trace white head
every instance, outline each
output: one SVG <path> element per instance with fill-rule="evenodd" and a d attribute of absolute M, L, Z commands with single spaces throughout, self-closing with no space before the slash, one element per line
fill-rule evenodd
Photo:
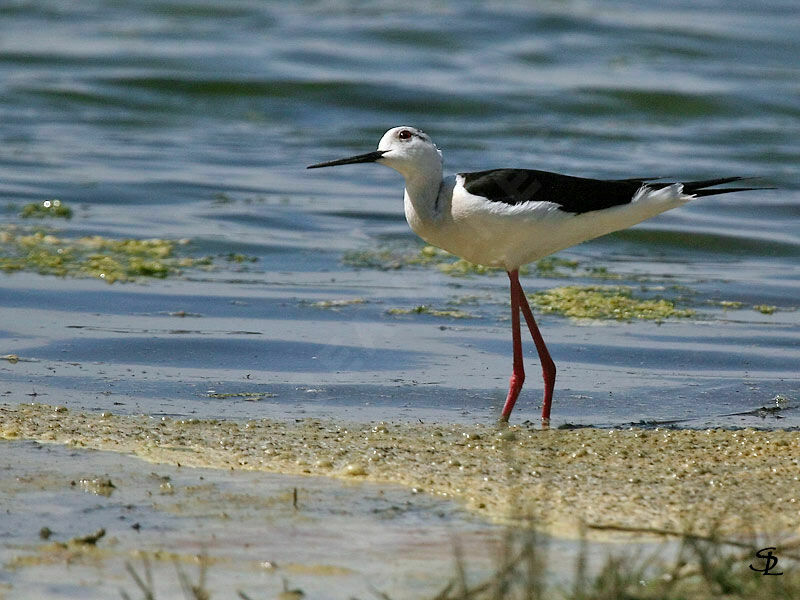
<path fill-rule="evenodd" d="M 388 130 L 382 137 L 376 151 L 351 157 L 311 165 L 307 168 L 316 168 L 366 162 L 376 162 L 393 168 L 408 178 L 413 178 L 417 175 L 426 174 L 434 170 L 441 176 L 442 162 L 442 154 L 427 134 L 417 128 L 409 126 L 399 126 Z"/>

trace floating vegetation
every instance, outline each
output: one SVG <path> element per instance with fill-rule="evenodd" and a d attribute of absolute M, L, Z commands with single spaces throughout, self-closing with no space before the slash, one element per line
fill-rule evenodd
<path fill-rule="evenodd" d="M 207 397 L 217 399 L 227 399 L 238 398 L 250 401 L 258 401 L 267 398 L 277 397 L 277 394 L 265 392 L 244 392 L 222 393 L 211 391 L 207 393 Z"/>
<path fill-rule="evenodd" d="M 671 285 L 667 288 L 649 287 L 651 292 L 668 289 L 682 294 L 672 300 L 635 297 L 630 286 L 577 285 L 558 287 L 528 296 L 541 310 L 578 319 L 616 320 L 620 321 L 647 320 L 661 321 L 670 318 L 685 318 L 695 316 L 695 310 L 676 308 L 676 302 L 686 302 L 698 292 L 683 285 Z M 427 245 L 417 249 L 384 247 L 375 249 L 346 252 L 342 259 L 344 264 L 356 268 L 390 270 L 411 267 L 432 267 L 448 275 L 456 277 L 493 274 L 504 271 L 500 268 L 488 267 L 471 263 L 435 246 Z M 549 256 L 519 269 L 521 275 L 533 274 L 548 279 L 584 279 L 605 281 L 652 282 L 648 275 L 615 273 L 604 266 L 591 266 L 557 256 Z M 436 310 L 424 305 L 408 309 L 394 308 L 386 312 L 393 315 L 418 314 L 459 318 L 475 318 L 470 314 L 446 314 L 452 312 Z M 741 309 L 745 306 L 743 302 L 730 300 L 706 302 L 727 310 Z M 775 306 L 764 304 L 753 306 L 754 310 L 770 316 L 779 309 Z"/>
<path fill-rule="evenodd" d="M 566 276 L 564 269 L 574 272 L 578 269 L 579 265 L 578 261 L 565 259 L 555 256 L 548 256 L 534 263 L 537 275 L 545 277 L 562 277 Z"/>
<path fill-rule="evenodd" d="M 381 270 L 393 270 L 411 266 L 431 266 L 446 274 L 457 277 L 473 275 L 483 275 L 502 271 L 502 269 L 483 266 L 471 263 L 436 247 L 428 245 L 416 250 L 385 248 L 374 250 L 364 250 L 345 252 L 342 261 L 345 265 L 357 268 L 369 268 Z M 520 269 L 521 273 L 525 274 L 527 270 Z"/>
<path fill-rule="evenodd" d="M 642 280 L 642 277 L 625 275 L 609 271 L 607 267 L 587 267 L 585 275 L 593 279 L 610 280 L 619 280 L 624 278 L 631 279 Z"/>
<path fill-rule="evenodd" d="M 635 297 L 631 288 L 627 286 L 564 286 L 532 294 L 528 296 L 541 311 L 555 313 L 578 319 L 594 319 L 627 321 L 638 319 L 659 321 L 671 317 L 680 318 L 694 316 L 694 310 L 676 308 L 673 302 L 663 299 L 644 299 Z"/>
<path fill-rule="evenodd" d="M 727 310 L 737 310 L 743 308 L 743 302 L 735 301 L 730 301 L 725 300 L 717 302 L 717 305 Z"/>
<path fill-rule="evenodd" d="M 235 202 L 234 198 L 227 194 L 223 192 L 213 194 L 213 201 L 217 204 L 229 204 Z"/>
<path fill-rule="evenodd" d="M 391 249 L 386 248 L 377 250 L 358 250 L 345 252 L 342 258 L 342 263 L 347 266 L 360 269 L 367 268 L 382 270 L 390 270 L 399 269 L 410 264 L 407 253 L 401 253 Z"/>
<path fill-rule="evenodd" d="M 253 263 L 258 261 L 257 257 L 246 255 L 239 253 L 235 253 L 231 252 L 231 253 L 226 254 L 224 258 L 229 262 L 238 263 Z"/>
<path fill-rule="evenodd" d="M 777 307 L 772 305 L 760 304 L 762 305 L 754 305 L 753 309 L 761 313 L 766 315 L 770 315 L 776 312 Z"/>
<path fill-rule="evenodd" d="M 482 275 L 499 271 L 499 269 L 471 263 L 460 258 L 451 262 L 441 262 L 436 265 L 437 269 L 446 274 L 452 276 Z"/>
<path fill-rule="evenodd" d="M 387 314 L 394 315 L 424 314 L 436 317 L 461 319 L 478 318 L 474 315 L 465 311 L 457 309 L 436 309 L 427 305 L 420 305 L 410 308 L 391 308 L 386 311 Z"/>
<path fill-rule="evenodd" d="M 456 306 L 470 305 L 477 306 L 487 301 L 491 301 L 491 296 L 487 295 L 482 296 L 471 294 L 452 298 L 447 301 L 447 305 Z"/>
<path fill-rule="evenodd" d="M 469 262 L 435 246 L 424 246 L 417 250 L 390 248 L 380 248 L 376 250 L 355 250 L 344 254 L 342 261 L 345 265 L 359 269 L 376 269 L 387 271 L 413 266 L 433 267 L 446 274 L 455 277 L 465 277 L 471 275 L 485 275 L 504 272 L 500 267 L 488 267 Z M 576 271 L 578 268 L 578 262 L 550 256 L 534 263 L 533 268 L 537 274 L 547 277 L 569 277 L 572 273 L 563 270 Z M 527 275 L 532 271 L 526 264 L 519 269 L 520 275 Z"/>
<path fill-rule="evenodd" d="M 434 265 L 437 269 L 446 274 L 454 276 L 481 275 L 501 271 L 501 269 L 475 264 L 458 257 L 446 251 L 430 245 L 427 245 L 420 249 L 416 255 L 412 255 L 409 259 L 408 264 L 415 265 Z"/>
<path fill-rule="evenodd" d="M 29 232 L 13 226 L 0 227 L 0 270 L 7 272 L 32 271 L 45 275 L 54 275 L 64 277 L 89 277 L 98 278 L 110 283 L 147 277 L 162 278 L 179 273 L 185 268 L 210 265 L 213 259 L 206 257 L 199 258 L 176 256 L 175 247 L 186 244 L 187 240 L 145 239 L 114 239 L 101 236 L 85 236 L 77 239 L 59 236 L 45 230 Z"/>
<path fill-rule="evenodd" d="M 317 301 L 310 304 L 311 307 L 325 309 L 335 309 L 348 306 L 364 304 L 368 301 L 363 298 L 354 298 L 352 299 L 330 300 Z"/>
<path fill-rule="evenodd" d="M 20 217 L 25 218 L 43 218 L 50 217 L 70 219 L 73 214 L 73 210 L 56 198 L 36 203 L 30 203 L 24 206 L 20 213 Z"/>
<path fill-rule="evenodd" d="M 392 270 L 415 266 L 432 267 L 448 275 L 456 277 L 502 273 L 504 269 L 497 267 L 489 267 L 469 262 L 435 246 L 427 245 L 417 249 L 383 247 L 375 250 L 362 250 L 346 252 L 341 260 L 345 265 L 356 268 L 368 268 L 382 270 Z M 541 277 L 556 278 L 582 277 L 603 280 L 638 279 L 642 278 L 612 272 L 605 267 L 583 266 L 577 261 L 554 256 L 548 256 L 528 265 L 523 265 L 519 270 L 521 275 L 535 274 Z"/>

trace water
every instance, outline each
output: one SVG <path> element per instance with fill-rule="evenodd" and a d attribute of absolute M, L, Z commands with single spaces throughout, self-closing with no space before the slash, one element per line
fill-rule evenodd
<path fill-rule="evenodd" d="M 197 265 L 167 277 L 109 284 L 99 279 L 0 271 L 0 353 L 20 360 L 0 360 L 0 400 L 13 404 L 35 400 L 81 410 L 233 418 L 250 418 L 491 422 L 504 400 L 511 361 L 506 277 L 502 274 L 456 278 L 431 267 L 353 267 L 352 253 L 377 250 L 412 253 L 421 247 L 402 217 L 402 181 L 396 173 L 373 165 L 307 172 L 307 164 L 372 150 L 386 128 L 406 123 L 424 128 L 444 151 L 447 172 L 519 166 L 593 177 L 705 178 L 743 174 L 772 189 L 703 199 L 631 229 L 559 253 L 580 266 L 563 278 L 531 274 L 522 278 L 528 292 L 564 285 L 623 284 L 696 310 L 696 317 L 663 322 L 581 323 L 538 312 L 538 320 L 559 368 L 552 424 L 800 427 L 800 257 L 798 165 L 800 161 L 800 15 L 794 1 L 608 2 L 400 3 L 150 0 L 131 3 L 6 0 L 0 7 L 0 236 L 42 228 L 66 241 L 88 236 L 188 240 L 177 248 L 181 257 L 211 257 L 212 266 Z M 512 418 L 537 420 L 542 390 L 535 351 L 526 344 L 527 383 Z M 22 206 L 56 198 L 74 210 L 73 219 L 21 219 Z M 44 478 L 48 473 L 25 444 L 3 444 L 6 461 Z M 463 319 L 386 312 L 424 305 L 471 313 Z M 52 499 L 29 489 L 16 498 L 38 514 L 50 514 Z M 30 593 L 43 588 L 36 571 L 20 570 L 6 582 Z M 16 537 L 2 548 L 5 556 L 18 555 L 18 543 L 36 544 L 9 524 Z M 352 539 L 365 544 L 371 533 L 367 521 L 353 525 Z M 192 525 L 175 525 L 175 531 L 196 546 Z M 67 573 L 65 595 L 85 595 Z M 444 526 L 463 531 L 461 521 L 449 516 Z M 591 268 L 604 268 L 614 279 L 598 278 Z M 44 463 L 69 459 L 51 451 Z M 232 574 L 223 589 L 240 584 Z"/>
<path fill-rule="evenodd" d="M 237 597 L 240 591 L 253 598 L 278 598 L 282 588 L 302 589 L 308 598 L 366 598 L 380 591 L 395 597 L 428 598 L 442 589 L 453 573 L 457 545 L 473 585 L 490 577 L 497 568 L 508 533 L 502 526 L 485 522 L 444 499 L 417 493 L 401 486 L 353 481 L 345 483 L 325 477 L 307 477 L 146 464 L 131 456 L 23 441 L 6 442 L 2 459 L 12 452 L 17 461 L 0 461 L 0 491 L 4 509 L 0 517 L 0 560 L 6 568 L 0 571 L 0 587 L 11 597 L 106 599 L 120 597 L 123 589 L 133 598 L 143 597 L 125 566 L 129 563 L 143 578 L 148 558 L 156 598 L 185 599 L 176 571 L 178 567 L 196 584 L 201 556 L 206 558 L 206 586 L 211 598 Z M 663 561 L 675 561 L 676 544 L 611 540 L 589 544 L 541 535 L 536 539 L 550 584 L 564 587 L 575 572 L 575 557 L 580 550 L 590 574 L 598 572 L 609 552 L 636 563 L 643 556 L 657 556 Z M 82 552 L 68 541 L 93 534 L 102 528 L 105 532 L 94 549 Z"/>
<path fill-rule="evenodd" d="M 625 424 L 642 420 L 678 421 L 689 426 L 796 426 L 800 402 L 798 164 L 800 157 L 799 14 L 793 2 L 623 3 L 543 2 L 534 10 L 525 3 L 471 3 L 227 2 L 176 1 L 75 3 L 7 1 L 0 9 L 0 194 L 3 224 L 33 225 L 17 216 L 22 205 L 56 197 L 76 210 L 73 219 L 36 222 L 66 237 L 190 239 L 185 254 L 215 257 L 213 270 L 187 269 L 183 275 L 124 284 L 20 272 L 0 274 L 0 352 L 26 359 L 2 367 L 2 399 L 17 403 L 31 398 L 88 409 L 223 416 L 316 416 L 484 421 L 492 418 L 504 397 L 510 365 L 506 278 L 499 275 L 455 279 L 430 268 L 356 269 L 342 261 L 348 251 L 419 247 L 401 215 L 402 180 L 391 170 L 361 165 L 308 173 L 306 164 L 372 149 L 385 129 L 401 123 L 424 127 L 444 151 L 447 171 L 466 171 L 502 166 L 529 167 L 597 177 L 659 176 L 701 178 L 739 174 L 776 189 L 704 199 L 637 227 L 560 253 L 584 267 L 603 266 L 636 287 L 640 278 L 701 312 L 694 320 L 585 326 L 554 315 L 539 319 L 559 368 L 553 423 Z M 469 320 L 387 315 L 385 310 L 427 304 L 439 307 L 473 296 Z M 535 352 L 528 346 L 528 383 L 515 414 L 519 419 L 536 419 L 541 395 Z M 728 416 L 770 406 L 778 394 L 790 401 L 780 416 Z M 529 276 L 522 281 L 529 292 L 565 284 L 564 280 Z M 219 394 L 270 393 L 259 402 L 209 397 L 209 389 Z M 331 309 L 314 308 L 313 302 L 359 298 L 367 302 Z M 224 260 L 232 252 L 256 260 L 240 263 Z M 723 310 L 721 300 L 743 303 L 740 310 Z M 753 305 L 776 306 L 775 314 L 761 314 Z M 569 284 L 598 283 L 592 278 L 573 277 Z"/>
<path fill-rule="evenodd" d="M 403 591 L 415 597 L 423 597 L 431 582 L 451 568 L 454 536 L 471 552 L 471 566 L 486 576 L 493 566 L 488 548 L 495 544 L 497 528 L 458 510 L 448 501 L 413 494 L 405 488 L 352 482 L 348 486 L 327 478 L 296 477 L 206 469 L 183 469 L 170 465 L 149 465 L 143 471 L 139 460 L 113 453 L 83 451 L 28 442 L 8 442 L 8 447 L 21 461 L 1 466 L 0 492 L 6 499 L 0 523 L 0 560 L 9 567 L 0 573 L 0 587 L 12 583 L 20 597 L 115 599 L 125 589 L 132 598 L 143 597 L 125 567 L 128 562 L 143 576 L 146 568 L 136 549 L 156 549 L 165 554 L 161 561 L 149 555 L 156 598 L 183 598 L 173 559 L 197 582 L 195 556 L 207 556 L 207 587 L 213 598 L 234 597 L 239 590 L 253 597 L 277 597 L 284 580 L 314 598 L 368 597 L 372 589 Z M 82 553 L 55 546 L 102 529 L 106 530 L 96 552 Z M 554 551 L 572 550 L 573 544 L 554 544 Z M 52 532 L 44 543 L 39 532 L 45 527 Z M 93 482 L 110 482 L 113 487 L 94 487 Z"/>

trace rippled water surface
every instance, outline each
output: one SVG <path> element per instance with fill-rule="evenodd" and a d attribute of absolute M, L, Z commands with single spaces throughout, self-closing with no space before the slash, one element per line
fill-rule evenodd
<path fill-rule="evenodd" d="M 0 213 L 6 238 L 42 231 L 63 241 L 89 236 L 185 240 L 174 249 L 180 257 L 211 259 L 166 276 L 115 282 L 38 273 L 36 267 L 0 273 L 0 355 L 17 355 L 21 360 L 0 362 L 0 394 L 7 403 L 37 399 L 78 408 L 211 416 L 296 418 L 306 415 L 356 419 L 491 420 L 504 399 L 511 361 L 506 278 L 501 274 L 454 277 L 432 267 L 363 259 L 373 251 L 414 254 L 421 247 L 402 218 L 402 178 L 388 169 L 365 165 L 311 172 L 307 164 L 373 149 L 384 130 L 399 123 L 422 126 L 442 148 L 451 172 L 515 165 L 595 177 L 704 178 L 743 174 L 772 189 L 706 198 L 636 227 L 559 253 L 579 265 L 554 277 L 532 271 L 522 282 L 530 293 L 561 285 L 622 284 L 695 310 L 695 317 L 663 321 L 580 323 L 549 313 L 538 318 L 559 368 L 553 422 L 611 425 L 663 420 L 693 426 L 796 426 L 800 399 L 800 290 L 797 165 L 800 160 L 800 15 L 794 2 L 618 2 L 496 3 L 176 1 L 86 2 L 16 0 L 0 6 Z M 514 417 L 536 419 L 542 390 L 532 344 L 527 345 L 528 381 Z M 56 198 L 74 210 L 72 219 L 22 219 L 23 206 Z M 386 312 L 420 306 L 464 310 L 467 318 Z M 788 402 L 782 411 L 759 411 L 774 406 L 777 395 Z"/>
<path fill-rule="evenodd" d="M 664 298 L 693 316 L 653 321 L 579 321 L 535 310 L 559 370 L 552 424 L 783 428 L 800 426 L 800 194 L 800 15 L 795 0 L 655 2 L 395 2 L 211 0 L 4 0 L 0 13 L 0 401 L 16 404 L 33 400 L 80 410 L 246 419 L 251 418 L 492 422 L 505 397 L 511 364 L 507 279 L 503 273 L 456 275 L 432 262 L 403 219 L 401 177 L 371 164 L 307 172 L 308 164 L 372 150 L 386 128 L 407 123 L 425 129 L 443 150 L 448 172 L 522 166 L 598 178 L 660 177 L 691 180 L 741 174 L 765 190 L 704 198 L 635 227 L 559 253 L 556 261 L 532 267 L 521 281 L 529 293 L 565 286 L 615 285 L 642 299 Z M 11 510 L 0 525 L 4 564 L 41 545 L 34 529 L 50 524 L 58 539 L 90 532 L 77 515 L 87 513 L 125 545 L 199 550 L 214 519 L 158 521 L 159 496 L 142 500 L 142 536 L 102 503 L 63 497 L 64 472 L 52 496 L 36 487 L 64 463 L 80 478 L 111 470 L 111 478 L 136 493 L 149 467 L 7 442 L 1 452 Z M 390 549 L 394 533 L 376 541 L 373 526 L 387 500 L 368 495 L 352 504 L 335 485 L 320 484 L 314 519 L 342 501 L 352 511 L 340 544 L 379 558 L 360 566 L 369 581 L 388 571 L 399 577 L 415 565 Z M 118 557 L 84 581 L 80 572 L 21 568 L 0 574 L 0 592 L 84 598 L 96 580 L 131 589 Z M 326 534 L 283 521 L 280 537 L 235 551 L 254 561 L 313 561 L 341 520 L 325 518 Z M 512 418 L 536 421 L 542 407 L 536 352 L 525 339 L 528 379 Z M 246 581 L 254 595 L 281 591 L 276 574 Z M 221 489 L 266 485 L 260 475 L 240 479 L 219 473 Z M 243 584 L 235 570 L 216 570 L 223 596 Z M 308 572 L 288 576 L 311 592 L 328 584 Z M 461 517 L 442 513 L 434 527 L 466 532 Z M 442 572 L 422 582 L 434 595 L 449 577 Z M 70 219 L 51 216 L 55 199 L 73 212 Z M 199 474 L 174 472 L 179 484 Z M 253 495 L 247 510 L 264 508 Z M 298 486 L 294 478 L 269 485 Z M 339 587 L 342 597 L 362 592 Z"/>

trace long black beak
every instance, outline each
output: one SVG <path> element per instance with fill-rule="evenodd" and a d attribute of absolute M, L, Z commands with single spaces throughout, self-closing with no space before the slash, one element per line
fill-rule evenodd
<path fill-rule="evenodd" d="M 351 157 L 329 161 L 311 165 L 306 168 L 310 169 L 326 167 L 349 164 L 360 163 L 374 162 L 381 158 L 387 151 L 381 150 L 377 150 L 372 152 Z"/>

